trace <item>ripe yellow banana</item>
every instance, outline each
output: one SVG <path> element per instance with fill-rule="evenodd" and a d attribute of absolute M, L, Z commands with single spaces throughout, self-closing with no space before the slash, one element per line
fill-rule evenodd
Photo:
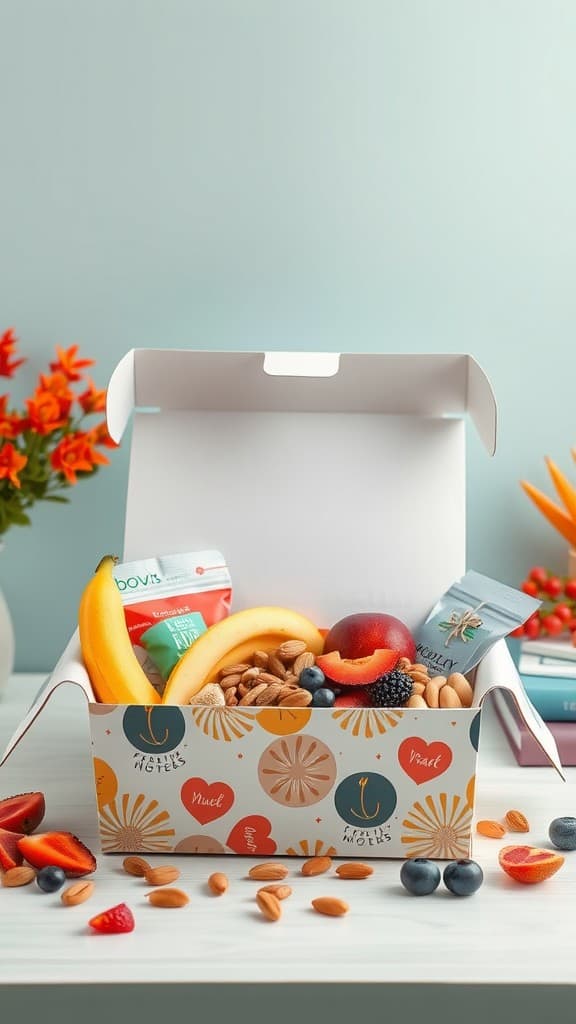
<path fill-rule="evenodd" d="M 160 697 L 147 678 L 134 653 L 125 621 L 123 606 L 113 575 L 114 557 L 106 556 L 99 564 L 95 573 L 82 592 L 79 608 L 79 632 L 82 654 L 97 700 L 102 703 L 151 705 L 160 703 Z"/>
<path fill-rule="evenodd" d="M 269 651 L 274 649 L 287 639 L 299 639 L 305 642 L 308 649 L 319 655 L 323 649 L 323 637 L 311 621 L 298 613 L 284 608 L 263 606 L 238 612 L 215 624 L 199 637 L 178 662 L 168 679 L 162 700 L 166 704 L 178 705 L 187 703 L 205 684 L 213 679 L 220 668 L 239 662 L 258 649 Z"/>

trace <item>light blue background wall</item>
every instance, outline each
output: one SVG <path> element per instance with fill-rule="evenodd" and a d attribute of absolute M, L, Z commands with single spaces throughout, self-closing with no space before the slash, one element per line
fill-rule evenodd
<path fill-rule="evenodd" d="M 15 325 L 30 358 L 22 383 L 30 386 L 56 344 L 78 343 L 98 360 L 95 377 L 103 385 L 118 358 L 131 346 L 473 352 L 492 378 L 500 406 L 500 444 L 492 462 L 469 431 L 469 564 L 513 583 L 535 559 L 563 571 L 566 557 L 563 543 L 532 509 L 516 482 L 522 475 L 547 488 L 542 456 L 547 452 L 576 477 L 568 449 L 575 442 L 576 210 L 576 5 L 570 0 L 164 0 L 0 0 L 0 326 Z M 16 620 L 19 669 L 50 668 L 74 624 L 79 592 L 102 552 L 121 549 L 127 451 L 114 452 L 112 466 L 75 489 L 70 507 L 36 507 L 32 528 L 11 531 L 0 564 L 0 579 Z"/>

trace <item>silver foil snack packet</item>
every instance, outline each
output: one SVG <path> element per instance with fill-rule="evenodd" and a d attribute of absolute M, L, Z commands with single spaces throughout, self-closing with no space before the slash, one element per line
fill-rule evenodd
<path fill-rule="evenodd" d="M 539 607 L 542 602 L 522 592 L 474 571 L 469 571 L 451 586 L 435 605 L 424 622 L 414 633 L 418 660 L 436 675 L 448 675 L 454 672 L 466 673 L 472 670 L 498 640 L 508 635 L 527 620 Z"/>

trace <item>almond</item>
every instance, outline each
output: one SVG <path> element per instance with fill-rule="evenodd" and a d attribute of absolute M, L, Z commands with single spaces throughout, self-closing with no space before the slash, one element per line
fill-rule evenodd
<path fill-rule="evenodd" d="M 462 708 L 462 704 L 458 693 L 451 686 L 445 685 L 439 690 L 439 704 L 440 708 L 447 708 L 451 709 Z"/>
<path fill-rule="evenodd" d="M 253 666 L 246 663 L 240 663 L 224 668 L 220 670 L 220 676 L 223 678 L 230 675 L 237 674 L 241 675 Z"/>
<path fill-rule="evenodd" d="M 298 678 L 304 669 L 315 666 L 315 657 L 313 653 L 309 651 L 304 651 L 302 654 L 298 655 L 293 664 L 292 671 Z"/>
<path fill-rule="evenodd" d="M 225 705 L 229 707 L 238 705 L 239 700 L 234 689 L 231 688 L 226 691 L 225 698 Z"/>
<path fill-rule="evenodd" d="M 368 877 L 373 874 L 374 868 L 367 864 L 359 862 L 353 862 L 340 865 L 336 868 L 336 872 L 341 879 L 363 879 Z"/>
<path fill-rule="evenodd" d="M 266 686 L 265 690 L 258 695 L 256 701 L 256 705 L 259 706 L 274 705 L 276 702 L 282 689 L 282 684 L 280 683 Z"/>
<path fill-rule="evenodd" d="M 254 680 L 258 679 L 260 672 L 260 668 L 253 666 L 244 672 L 241 677 L 241 682 L 245 684 L 247 683 L 250 684 Z"/>
<path fill-rule="evenodd" d="M 282 908 L 277 896 L 272 893 L 259 890 L 256 895 L 256 900 L 258 907 L 263 915 L 270 921 L 275 921 L 279 920 L 282 914 Z"/>
<path fill-rule="evenodd" d="M 463 707 L 471 707 L 473 700 L 473 691 L 472 687 L 464 675 L 460 673 L 453 673 L 448 676 L 447 684 L 455 690 L 459 697 Z"/>
<path fill-rule="evenodd" d="M 421 695 L 417 694 L 413 694 L 408 700 L 404 706 L 404 707 L 409 708 L 428 708 L 425 698 Z"/>
<path fill-rule="evenodd" d="M 151 868 L 152 866 L 143 858 L 136 856 L 128 856 L 123 861 L 123 867 L 124 871 L 131 875 L 138 877 L 144 877 Z"/>
<path fill-rule="evenodd" d="M 301 872 L 303 876 L 314 876 L 322 874 L 328 871 L 332 865 L 332 858 L 325 856 L 323 857 L 319 856 L 308 860 L 302 865 Z"/>
<path fill-rule="evenodd" d="M 427 685 L 425 690 L 424 697 L 427 706 L 431 708 L 438 708 L 439 704 L 439 689 L 436 683 L 430 680 Z"/>
<path fill-rule="evenodd" d="M 285 685 L 285 681 L 267 671 L 260 672 L 259 682 L 264 682 L 268 685 L 277 685 L 281 686 Z"/>
<path fill-rule="evenodd" d="M 276 881 L 284 879 L 288 875 L 289 871 L 287 867 L 280 863 L 270 862 L 266 862 L 253 866 L 248 873 L 248 877 L 255 880 L 264 881 Z"/>
<path fill-rule="evenodd" d="M 6 870 L 2 877 L 2 885 L 6 887 L 18 887 L 30 884 L 36 878 L 36 872 L 31 866 L 23 865 Z"/>
<path fill-rule="evenodd" d="M 415 684 L 421 685 L 424 687 L 430 682 L 430 678 L 428 674 L 425 674 L 421 672 L 411 670 L 406 673 L 410 676 Z"/>
<path fill-rule="evenodd" d="M 268 687 L 266 683 L 259 683 L 258 685 L 254 686 L 244 694 L 239 702 L 239 706 L 249 706 L 255 703 L 259 695 L 261 695 Z"/>
<path fill-rule="evenodd" d="M 145 877 L 147 885 L 160 886 L 167 885 L 177 880 L 180 876 L 180 869 L 170 866 L 161 866 L 150 868 L 146 873 Z"/>
<path fill-rule="evenodd" d="M 81 904 L 87 901 L 93 894 L 95 887 L 95 882 L 80 880 L 67 887 L 61 894 L 61 902 L 66 906 L 73 906 Z"/>
<path fill-rule="evenodd" d="M 268 668 L 269 656 L 267 652 L 261 651 L 255 651 L 253 658 L 254 664 L 261 669 L 265 670 Z"/>
<path fill-rule="evenodd" d="M 491 838 L 500 839 L 505 835 L 506 830 L 501 823 L 495 820 L 481 820 L 476 823 L 476 830 L 480 835 Z"/>
<path fill-rule="evenodd" d="M 322 914 L 330 916 L 342 916 L 349 912 L 349 905 L 343 900 L 331 897 L 320 897 L 312 900 L 312 905 L 315 911 Z"/>
<path fill-rule="evenodd" d="M 210 875 L 208 879 L 208 885 L 211 891 L 216 895 L 221 895 L 226 892 L 229 886 L 229 881 L 226 875 L 220 872 L 217 872 Z"/>
<path fill-rule="evenodd" d="M 517 810 L 510 810 L 506 812 L 505 819 L 505 823 L 510 832 L 528 832 L 530 828 L 529 822 L 523 813 Z"/>
<path fill-rule="evenodd" d="M 226 692 L 229 688 L 236 687 L 240 684 L 242 676 L 236 673 L 225 676 L 220 680 L 219 684 L 222 690 Z"/>
<path fill-rule="evenodd" d="M 297 657 L 307 651 L 306 642 L 296 639 L 283 642 L 279 647 L 276 653 L 279 658 L 283 661 L 293 662 Z"/>
<path fill-rule="evenodd" d="M 285 685 L 289 685 L 299 687 L 299 677 L 292 672 L 288 672 L 284 681 Z"/>
<path fill-rule="evenodd" d="M 288 695 L 278 701 L 279 706 L 284 707 L 306 707 L 312 702 L 313 696 L 309 691 L 302 688 L 295 688 Z"/>
<path fill-rule="evenodd" d="M 292 893 L 292 889 L 290 886 L 283 884 L 271 884 L 261 888 L 258 892 L 264 892 L 274 894 L 278 900 L 283 900 L 289 897 Z"/>
<path fill-rule="evenodd" d="M 285 679 L 287 673 L 285 666 L 280 658 L 275 654 L 269 654 L 268 671 L 281 679 Z"/>
<path fill-rule="evenodd" d="M 169 908 L 179 908 L 185 906 L 189 903 L 189 898 L 187 894 L 181 890 L 174 888 L 157 889 L 145 895 L 151 905 L 158 907 Z"/>

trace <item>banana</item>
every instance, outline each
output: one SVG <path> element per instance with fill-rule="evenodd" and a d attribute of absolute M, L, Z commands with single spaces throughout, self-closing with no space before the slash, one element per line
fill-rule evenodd
<path fill-rule="evenodd" d="M 79 632 L 82 654 L 97 700 L 102 703 L 151 705 L 160 703 L 160 697 L 147 678 L 134 653 L 126 625 L 121 598 L 116 586 L 112 571 L 115 560 L 112 556 L 106 556 L 99 564 L 94 575 L 86 586 L 82 594 L 79 607 Z"/>
<path fill-rule="evenodd" d="M 248 609 L 234 614 L 210 627 L 185 653 L 174 668 L 167 682 L 162 700 L 163 704 L 186 704 L 208 682 L 212 680 L 221 668 L 239 661 L 258 649 L 272 650 L 287 639 L 301 639 L 314 654 L 320 654 L 323 649 L 323 637 L 312 622 L 297 612 L 278 607 L 265 606 Z"/>

